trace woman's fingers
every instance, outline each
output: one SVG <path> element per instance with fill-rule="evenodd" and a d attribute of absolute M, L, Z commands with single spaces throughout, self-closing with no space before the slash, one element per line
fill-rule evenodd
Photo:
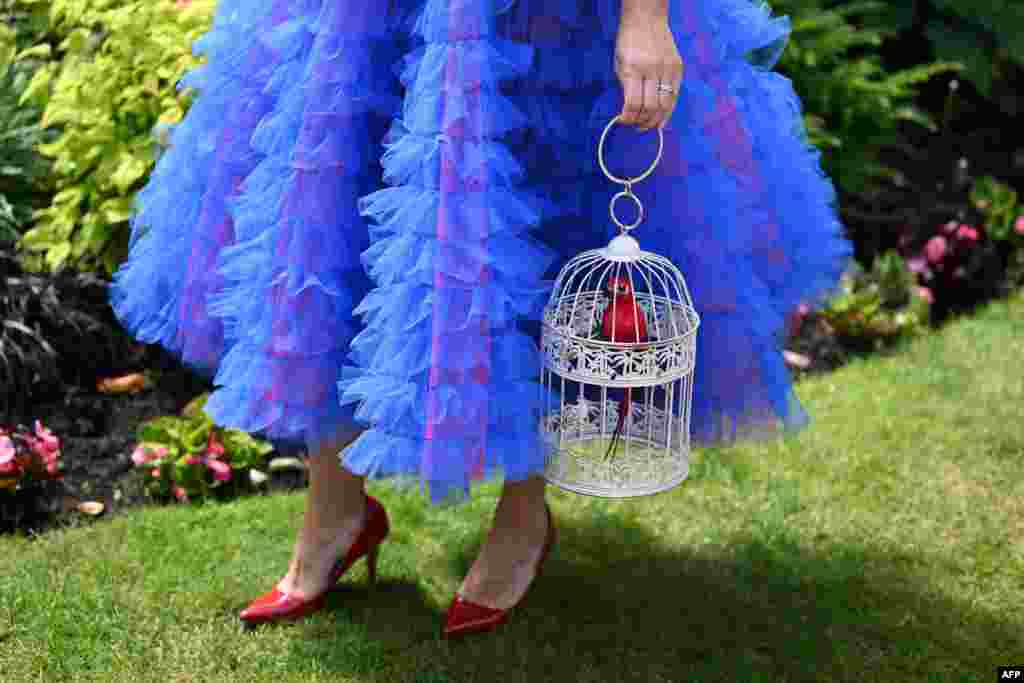
<path fill-rule="evenodd" d="M 678 100 L 678 87 L 672 79 L 643 79 L 643 85 L 639 85 L 640 79 L 624 79 L 625 101 L 620 122 L 635 126 L 643 131 L 662 126 L 670 119 Z M 671 93 L 659 90 L 659 84 L 663 84 L 676 92 Z"/>
<path fill-rule="evenodd" d="M 682 79 L 682 70 L 681 67 L 677 69 L 672 69 L 670 73 L 665 74 L 660 81 L 666 87 L 671 88 L 672 92 L 668 92 L 661 90 L 658 92 L 660 105 L 660 117 L 656 127 L 663 127 L 671 118 L 674 112 L 678 102 Z"/>
<path fill-rule="evenodd" d="M 624 101 L 620 122 L 634 126 L 645 131 L 655 127 L 662 127 L 669 120 L 676 106 L 683 70 L 683 63 L 666 18 L 648 16 L 624 15 L 617 38 L 615 58 L 615 70 L 623 89 Z M 663 91 L 659 86 L 671 88 L 672 92 Z"/>
<path fill-rule="evenodd" d="M 659 81 L 655 79 L 639 77 L 620 78 L 624 91 L 624 105 L 620 122 L 629 125 L 633 125 L 642 130 L 646 130 L 656 126 L 666 119 L 666 103 L 670 101 L 667 93 L 659 92 L 658 87 Z"/>
<path fill-rule="evenodd" d="M 641 119 L 644 113 L 644 103 L 643 82 L 642 78 L 634 77 L 619 77 L 624 91 L 624 105 L 621 117 L 621 122 L 630 125 L 636 125 Z"/>
<path fill-rule="evenodd" d="M 663 97 L 664 93 L 658 92 L 658 85 L 659 81 L 655 78 L 645 78 L 643 90 L 645 111 L 641 118 L 639 128 L 644 131 L 656 126 L 664 115 L 664 104 L 667 98 Z"/>

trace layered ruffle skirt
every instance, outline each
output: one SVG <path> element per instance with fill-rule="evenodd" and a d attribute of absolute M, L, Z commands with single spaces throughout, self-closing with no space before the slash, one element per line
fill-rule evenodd
<path fill-rule="evenodd" d="M 129 257 L 113 278 L 110 301 L 122 324 L 139 340 L 160 344 L 216 385 L 205 408 L 214 423 L 313 453 L 341 431 L 366 430 L 339 457 L 352 472 L 421 488 L 434 504 L 465 501 L 472 483 L 500 475 L 513 482 L 542 472 L 547 454 L 537 426 L 549 396 L 540 385 L 540 319 L 558 271 L 578 252 L 603 246 L 620 231 L 609 219 L 609 201 L 622 188 L 605 177 L 596 158 L 599 136 L 624 105 L 613 61 L 622 0 L 395 0 L 389 4 L 333 0 L 220 0 L 212 27 L 192 48 L 207 59 L 177 84 L 197 93 L 184 119 L 169 128 L 169 146 L 135 200 Z M 666 256 L 682 271 L 700 317 L 690 435 L 699 446 L 802 430 L 810 419 L 796 398 L 781 352 L 785 317 L 801 302 L 818 305 L 834 292 L 853 252 L 837 218 L 834 187 L 819 166 L 820 153 L 806 141 L 799 100 L 789 80 L 771 70 L 789 38 L 790 22 L 747 0 L 669 0 L 669 23 L 686 68 L 676 109 L 664 129 L 664 152 L 653 174 L 633 187 L 646 212 L 634 234 L 643 249 Z M 616 124 L 602 150 L 612 174 L 632 178 L 648 168 L 658 152 L 658 134 Z"/>

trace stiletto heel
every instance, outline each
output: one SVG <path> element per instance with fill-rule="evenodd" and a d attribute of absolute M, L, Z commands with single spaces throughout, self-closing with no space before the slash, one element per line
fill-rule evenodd
<path fill-rule="evenodd" d="M 386 538 L 389 532 L 389 523 L 387 514 L 381 503 L 371 496 L 367 495 L 366 521 L 363 528 L 344 556 L 340 557 L 332 568 L 328 580 L 328 587 L 315 596 L 305 599 L 280 591 L 276 586 L 270 591 L 259 597 L 240 613 L 241 620 L 250 625 L 267 622 L 297 619 L 313 613 L 324 607 L 326 603 L 326 595 L 340 587 L 337 583 L 340 578 L 356 560 L 366 554 L 370 583 L 376 582 L 376 561 L 380 543 Z"/>
<path fill-rule="evenodd" d="M 474 632 L 482 632 L 492 630 L 507 620 L 509 613 L 518 603 L 507 609 L 493 608 L 478 604 L 464 598 L 456 592 L 449 609 L 442 634 L 446 639 Z M 544 547 L 535 571 L 534 580 L 539 576 L 550 551 L 556 540 L 557 534 L 550 508 L 545 504 L 548 520 L 548 529 Z M 525 599 L 525 595 L 519 601 Z"/>

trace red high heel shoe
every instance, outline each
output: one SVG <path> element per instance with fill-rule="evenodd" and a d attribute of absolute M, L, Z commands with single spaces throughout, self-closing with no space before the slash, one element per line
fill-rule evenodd
<path fill-rule="evenodd" d="M 376 582 L 376 563 L 379 545 L 389 533 L 389 523 L 387 514 L 380 502 L 371 496 L 367 495 L 366 523 L 345 556 L 338 558 L 329 575 L 327 588 L 319 594 L 307 599 L 302 599 L 294 595 L 280 591 L 276 586 L 270 591 L 259 597 L 240 613 L 240 619 L 250 625 L 267 622 L 298 619 L 322 609 L 326 603 L 326 595 L 340 587 L 337 583 L 340 578 L 356 560 L 366 554 L 370 585 Z"/>
<path fill-rule="evenodd" d="M 488 631 L 507 621 L 508 614 L 516 605 L 507 609 L 493 608 L 478 604 L 464 598 L 457 592 L 448 611 L 443 633 L 443 637 L 450 638 L 470 633 Z M 536 569 L 534 580 L 539 577 L 544 564 L 555 541 L 557 535 L 550 509 L 545 502 L 548 521 L 548 530 L 545 544 Z"/>

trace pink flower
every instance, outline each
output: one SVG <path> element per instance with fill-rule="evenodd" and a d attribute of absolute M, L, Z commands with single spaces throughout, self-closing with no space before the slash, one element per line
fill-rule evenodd
<path fill-rule="evenodd" d="M 139 445 L 133 452 L 131 456 L 131 459 L 135 465 L 140 465 L 144 464 L 150 460 L 152 456 L 151 451 Z"/>
<path fill-rule="evenodd" d="M 214 479 L 221 481 L 226 481 L 231 479 L 232 473 L 230 466 L 225 462 L 212 458 L 207 458 L 206 463 L 207 467 L 214 472 Z"/>
<path fill-rule="evenodd" d="M 41 455 L 46 469 L 49 474 L 53 475 L 57 475 L 59 466 L 57 459 L 60 452 L 52 452 L 50 453 Z M 39 454 L 38 449 L 35 453 Z"/>
<path fill-rule="evenodd" d="M 948 235 L 952 235 L 956 231 L 958 227 L 958 223 L 955 221 L 950 221 L 943 225 L 943 232 Z"/>
<path fill-rule="evenodd" d="M 154 468 L 150 471 L 150 475 L 155 478 L 159 478 L 160 476 L 160 469 L 158 468 Z"/>
<path fill-rule="evenodd" d="M 26 435 L 25 439 L 33 453 L 39 456 L 43 461 L 49 465 L 55 462 L 59 454 L 59 450 L 51 450 L 42 440 Z"/>
<path fill-rule="evenodd" d="M 934 295 L 931 289 L 921 286 L 917 286 L 917 292 L 919 296 L 927 301 L 929 305 L 934 304 Z"/>
<path fill-rule="evenodd" d="M 188 497 L 186 491 L 180 486 L 174 486 L 173 489 L 174 496 L 181 502 L 188 502 Z"/>
<path fill-rule="evenodd" d="M 35 422 L 35 433 L 39 438 L 43 448 L 50 452 L 58 451 L 60 447 L 60 441 L 51 431 L 43 427 L 38 418 Z"/>
<path fill-rule="evenodd" d="M 907 260 L 908 269 L 915 273 L 922 274 L 928 270 L 925 258 L 921 256 L 916 256 Z"/>
<path fill-rule="evenodd" d="M 0 463 L 13 459 L 15 455 L 15 450 L 13 442 L 8 436 L 0 436 Z"/>
<path fill-rule="evenodd" d="M 185 460 L 185 464 L 190 465 L 194 465 L 199 464 L 203 461 L 200 458 L 194 455 L 188 455 Z"/>
<path fill-rule="evenodd" d="M 929 262 L 933 263 L 937 263 L 941 261 L 947 250 L 948 243 L 945 237 L 938 235 L 931 238 L 925 245 L 925 254 Z"/>
<path fill-rule="evenodd" d="M 215 456 L 220 456 L 224 455 L 225 449 L 222 443 L 216 439 L 214 433 L 211 431 L 208 439 L 207 452 Z"/>
<path fill-rule="evenodd" d="M 1021 235 L 1024 235 L 1024 213 L 1023 215 L 1018 216 L 1014 224 L 1014 228 L 1015 232 Z"/>
<path fill-rule="evenodd" d="M 0 474 L 8 475 L 16 473 L 18 467 L 15 458 L 15 449 L 12 441 L 7 435 L 0 438 Z"/>
<path fill-rule="evenodd" d="M 167 454 L 167 448 L 164 446 L 152 447 L 139 445 L 132 454 L 131 459 L 137 465 L 144 465 L 151 461 L 161 458 Z"/>
<path fill-rule="evenodd" d="M 963 224 L 959 226 L 957 233 L 957 237 L 973 242 L 978 240 L 978 234 L 977 230 L 970 226 Z"/>

